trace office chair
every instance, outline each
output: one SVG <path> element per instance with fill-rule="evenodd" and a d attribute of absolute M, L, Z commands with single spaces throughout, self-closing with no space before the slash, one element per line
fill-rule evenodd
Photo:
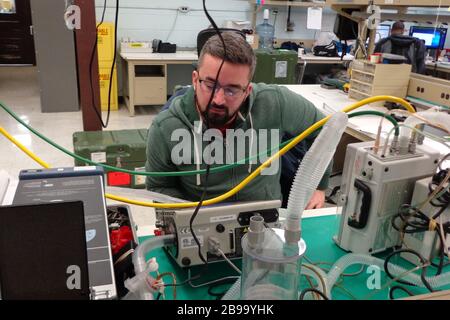
<path fill-rule="evenodd" d="M 197 49 L 198 57 L 200 57 L 201 50 L 208 39 L 216 34 L 217 34 L 216 30 L 212 28 L 208 28 L 200 31 L 197 36 Z M 241 31 L 237 29 L 227 28 L 219 28 L 220 33 L 229 31 L 231 32 L 235 32 L 241 35 L 244 39 L 246 38 L 245 34 Z M 197 70 L 198 64 L 197 60 L 196 61 L 192 63 L 194 70 Z"/>
<path fill-rule="evenodd" d="M 202 48 L 209 38 L 216 34 L 217 34 L 216 30 L 212 28 L 208 28 L 200 31 L 197 36 L 197 48 L 198 56 L 200 56 L 200 53 Z M 241 31 L 237 29 L 227 28 L 219 28 L 219 32 L 235 32 L 241 35 L 244 39 L 246 38 L 245 34 Z"/>

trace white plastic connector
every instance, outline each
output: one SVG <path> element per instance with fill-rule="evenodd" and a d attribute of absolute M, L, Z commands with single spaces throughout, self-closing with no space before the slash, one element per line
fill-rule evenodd
<path fill-rule="evenodd" d="M 248 240 L 249 246 L 254 247 L 252 248 L 261 247 L 264 241 L 265 226 L 264 225 L 264 218 L 259 215 L 255 215 L 250 218 L 250 222 L 248 232 Z"/>
<path fill-rule="evenodd" d="M 131 292 L 136 293 L 138 292 L 142 289 L 147 287 L 146 280 L 147 275 L 148 277 L 148 272 L 144 271 L 131 278 L 125 280 L 124 283 L 125 288 L 126 288 Z"/>
<path fill-rule="evenodd" d="M 159 268 L 159 264 L 157 263 L 156 258 L 151 258 L 148 262 L 148 268 L 149 272 L 157 272 Z"/>
<path fill-rule="evenodd" d="M 191 11 L 190 7 L 186 6 L 180 6 L 178 9 L 179 12 L 183 13 L 187 13 Z"/>
<path fill-rule="evenodd" d="M 163 279 L 159 280 L 159 282 L 157 286 L 158 288 L 158 292 L 162 295 L 164 296 L 165 288 L 165 284 L 163 280 L 161 280 Z"/>
<path fill-rule="evenodd" d="M 285 237 L 286 243 L 290 243 L 290 244 L 294 243 L 298 243 L 300 241 L 301 237 L 300 221 L 299 217 L 293 217 L 291 216 L 286 219 L 285 224 Z"/>
<path fill-rule="evenodd" d="M 220 243 L 218 239 L 214 237 L 209 237 L 208 240 L 208 251 L 213 254 L 218 255 L 220 255 L 220 253 L 218 249 L 220 249 Z"/>

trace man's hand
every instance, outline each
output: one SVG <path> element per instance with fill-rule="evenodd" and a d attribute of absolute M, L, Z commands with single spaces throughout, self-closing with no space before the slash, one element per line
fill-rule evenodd
<path fill-rule="evenodd" d="M 306 209 L 314 209 L 323 208 L 325 203 L 325 191 L 320 190 L 316 190 L 313 194 L 307 205 Z"/>

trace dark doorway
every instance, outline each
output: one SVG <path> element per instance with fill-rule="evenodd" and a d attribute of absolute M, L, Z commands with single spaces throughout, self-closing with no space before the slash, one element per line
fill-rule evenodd
<path fill-rule="evenodd" d="M 0 0 L 0 64 L 5 64 L 9 65 L 13 64 L 26 65 L 35 65 L 35 52 L 34 48 L 32 24 L 31 17 L 30 0 Z"/>

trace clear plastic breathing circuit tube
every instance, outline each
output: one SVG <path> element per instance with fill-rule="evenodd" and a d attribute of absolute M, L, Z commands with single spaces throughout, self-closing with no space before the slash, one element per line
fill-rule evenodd
<path fill-rule="evenodd" d="M 334 154 L 337 146 L 346 127 L 348 122 L 348 115 L 342 112 L 336 112 L 331 117 L 324 127 L 303 159 L 294 179 L 289 196 L 287 207 L 286 229 L 290 228 L 294 229 L 299 227 L 302 214 L 304 209 L 323 176 Z"/>
<path fill-rule="evenodd" d="M 134 267 L 135 273 L 135 277 L 128 279 L 125 283 L 126 288 L 130 291 L 130 295 L 133 294 L 135 295 L 137 299 L 146 300 L 153 300 L 153 295 L 149 292 L 147 288 L 146 279 L 150 270 L 149 269 L 146 259 L 145 255 L 155 249 L 161 248 L 167 245 L 174 244 L 175 239 L 175 235 L 167 235 L 163 236 L 153 237 L 148 239 L 139 245 L 135 250 L 133 254 L 132 260 Z"/>
<path fill-rule="evenodd" d="M 338 260 L 331 268 L 327 275 L 326 280 L 328 292 L 325 294 L 331 298 L 331 291 L 336 282 L 345 269 L 353 265 L 361 265 L 376 266 L 383 270 L 385 261 L 381 259 L 372 256 L 360 254 L 347 254 Z M 436 276 L 430 276 L 425 278 L 432 288 L 436 288 L 450 284 L 450 271 Z M 426 287 L 421 279 L 420 275 L 412 273 L 410 273 L 401 278 L 406 281 L 419 287 Z M 390 263 L 388 265 L 390 271 L 393 276 L 398 276 L 408 272 L 408 270 L 394 264 Z"/>

